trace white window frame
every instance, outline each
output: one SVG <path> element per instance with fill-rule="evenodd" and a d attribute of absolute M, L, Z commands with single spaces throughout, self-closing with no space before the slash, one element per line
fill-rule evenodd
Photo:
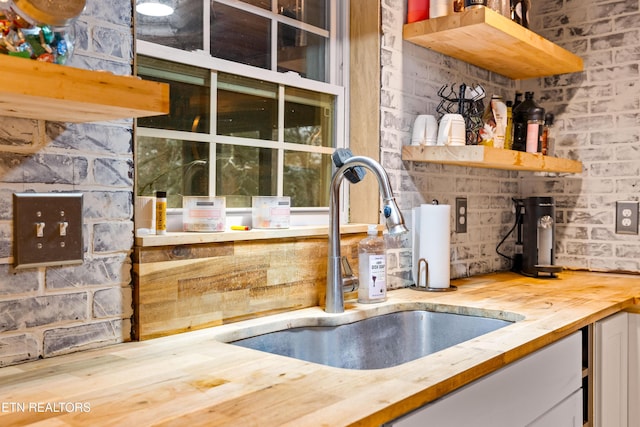
<path fill-rule="evenodd" d="M 209 134 L 160 129 L 136 127 L 136 136 L 178 139 L 188 141 L 209 142 L 211 158 L 215 158 L 216 143 L 224 141 L 231 144 L 278 149 L 279 157 L 279 164 L 282 164 L 284 150 L 291 149 L 295 151 L 330 154 L 337 148 L 348 147 L 348 87 L 349 75 L 348 60 L 349 56 L 348 45 L 344 40 L 348 40 L 349 1 L 331 0 L 330 13 L 330 29 L 342 25 L 343 41 L 338 40 L 337 35 L 340 31 L 325 31 L 323 35 L 329 34 L 329 60 L 331 64 L 328 68 L 329 83 L 304 78 L 294 72 L 281 73 L 209 56 L 209 2 L 203 2 L 204 36 L 204 49 L 191 52 L 136 39 L 136 54 L 185 64 L 204 69 L 211 69 L 211 110 L 210 130 Z M 329 94 L 335 96 L 335 131 L 336 147 L 319 147 L 284 142 L 283 132 L 278 132 L 278 141 L 268 141 L 216 135 L 216 122 L 215 117 L 217 96 L 214 96 L 218 72 L 234 74 L 295 88 L 299 88 Z M 302 207 L 291 209 L 291 226 L 314 225 L 328 225 L 328 207 Z M 242 8 L 259 15 L 265 15 L 272 20 L 272 25 L 277 26 L 281 22 L 307 31 L 311 29 L 307 24 L 279 15 L 275 17 L 263 9 L 246 4 Z M 251 208 L 227 208 L 227 225 L 251 225 Z M 182 230 L 182 208 L 168 209 L 168 231 L 178 231 Z M 278 126 L 281 130 L 284 126 L 283 107 L 285 100 L 283 86 L 279 86 L 279 111 Z M 215 189 L 215 162 L 210 162 L 209 189 Z M 278 175 L 278 195 L 282 195 L 282 168 L 278 168 Z M 238 6 L 238 2 L 233 0 L 215 0 L 222 4 Z M 348 200 L 348 186 L 343 186 L 343 200 Z M 341 218 L 346 218 L 347 204 L 343 202 Z M 273 69 L 277 67 L 277 56 L 273 55 Z M 277 7 L 276 0 L 273 8 Z"/>

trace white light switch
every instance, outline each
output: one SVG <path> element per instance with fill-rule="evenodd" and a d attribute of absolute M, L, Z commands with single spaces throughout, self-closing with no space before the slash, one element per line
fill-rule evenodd
<path fill-rule="evenodd" d="M 36 237 L 42 238 L 44 235 L 44 229 L 46 224 L 43 222 L 37 222 L 36 225 Z"/>

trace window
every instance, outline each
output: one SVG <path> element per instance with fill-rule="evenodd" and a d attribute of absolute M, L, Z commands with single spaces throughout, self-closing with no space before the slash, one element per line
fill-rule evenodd
<path fill-rule="evenodd" d="M 137 54 L 137 72 L 142 78 L 169 83 L 171 92 L 169 116 L 138 118 L 136 136 L 137 195 L 150 195 L 157 190 L 168 191 L 169 208 L 181 208 L 183 196 L 205 195 L 225 196 L 227 208 L 247 208 L 251 206 L 251 196 L 290 195 L 294 216 L 297 209 L 327 211 L 332 167 L 330 155 L 336 147 L 344 145 L 345 92 L 338 72 L 342 67 L 339 55 L 336 0 L 271 0 L 229 1 L 177 0 L 174 14 L 167 17 L 149 17 L 136 13 Z"/>

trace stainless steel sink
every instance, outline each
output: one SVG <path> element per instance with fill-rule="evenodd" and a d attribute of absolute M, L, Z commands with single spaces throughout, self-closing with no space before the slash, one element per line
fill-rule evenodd
<path fill-rule="evenodd" d="M 389 313 L 337 326 L 306 326 L 277 331 L 230 342 L 235 345 L 339 368 L 356 369 L 380 369 L 399 365 L 436 352 L 512 324 L 514 319 L 508 320 L 454 313 L 436 312 L 425 310 L 412 310 Z"/>

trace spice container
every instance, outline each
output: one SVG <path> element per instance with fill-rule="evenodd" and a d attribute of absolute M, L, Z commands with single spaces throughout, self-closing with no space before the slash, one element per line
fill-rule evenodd
<path fill-rule="evenodd" d="M 167 206 L 167 193 L 164 191 L 156 191 L 156 216 L 155 214 L 156 222 L 156 235 L 163 235 L 167 233 L 167 212 L 166 214 Z"/>
<path fill-rule="evenodd" d="M 0 53 L 60 64 L 65 64 L 72 55 L 75 37 L 72 24 L 85 7 L 85 0 L 70 0 L 54 2 L 50 0 L 8 0 L 0 3 Z"/>

